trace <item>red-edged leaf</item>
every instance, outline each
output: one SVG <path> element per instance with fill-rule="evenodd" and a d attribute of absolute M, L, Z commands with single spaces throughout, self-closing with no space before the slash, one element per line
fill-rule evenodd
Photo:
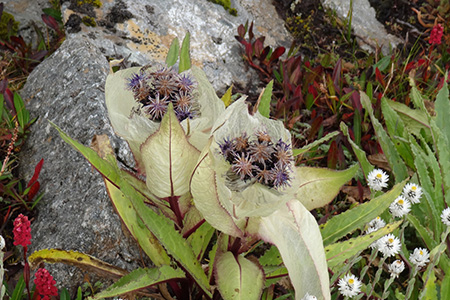
<path fill-rule="evenodd" d="M 284 54 L 286 49 L 283 47 L 277 47 L 273 52 L 270 58 L 271 63 L 272 62 L 276 60 L 282 55 Z"/>
<path fill-rule="evenodd" d="M 249 28 L 248 32 L 249 38 L 249 40 L 252 41 L 254 37 L 253 30 L 253 21 L 252 21 Z"/>
<path fill-rule="evenodd" d="M 30 188 L 27 195 L 27 200 L 30 201 L 31 201 L 38 192 L 40 188 L 40 183 L 37 181 L 33 183 Z"/>
<path fill-rule="evenodd" d="M 27 189 L 29 187 L 36 182 L 37 182 L 38 178 L 42 168 L 44 161 L 44 159 L 41 159 L 37 165 L 36 165 L 34 173 L 31 179 L 27 185 Z"/>
<path fill-rule="evenodd" d="M 238 26 L 237 30 L 239 37 L 244 38 L 246 33 L 246 30 L 243 24 L 242 24 Z"/>
<path fill-rule="evenodd" d="M 384 89 L 386 86 L 386 85 L 382 75 L 377 66 L 375 70 L 376 78 L 378 81 L 383 87 Z"/>
<path fill-rule="evenodd" d="M 247 56 L 249 61 L 252 61 L 253 55 L 253 49 L 251 44 L 246 44 L 245 47 L 245 52 Z"/>
<path fill-rule="evenodd" d="M 313 122 L 311 125 L 310 131 L 309 134 L 309 138 L 307 139 L 311 140 L 314 139 L 315 136 L 319 130 L 321 126 L 323 121 L 323 117 L 322 116 L 318 116 Z"/>
<path fill-rule="evenodd" d="M 54 30 L 58 33 L 60 32 L 59 24 L 58 23 L 54 17 L 44 14 L 42 14 L 41 17 L 44 23 L 49 27 Z"/>
<path fill-rule="evenodd" d="M 332 141 L 328 152 L 327 161 L 327 167 L 331 169 L 336 169 L 338 157 L 338 151 L 336 141 Z"/>
<path fill-rule="evenodd" d="M 341 93 L 340 88 L 341 79 L 342 69 L 342 60 L 340 57 L 336 64 L 334 70 L 333 68 L 332 78 L 335 90 L 339 95 Z"/>
<path fill-rule="evenodd" d="M 266 46 L 263 50 L 260 56 L 260 60 L 263 61 L 265 60 L 267 56 L 270 52 L 271 49 L 270 46 Z"/>
<path fill-rule="evenodd" d="M 9 88 L 6 88 L 4 95 L 4 98 L 6 106 L 10 111 L 13 116 L 14 116 L 17 114 L 15 109 L 14 102 L 14 96 L 12 92 Z"/>
<path fill-rule="evenodd" d="M 254 53 L 257 58 L 259 58 L 261 53 L 263 49 L 264 44 L 264 37 L 260 38 L 259 38 L 255 41 L 254 46 L 255 53 Z"/>

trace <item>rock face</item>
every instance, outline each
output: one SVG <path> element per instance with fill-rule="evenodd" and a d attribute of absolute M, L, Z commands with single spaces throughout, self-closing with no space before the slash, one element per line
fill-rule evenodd
<path fill-rule="evenodd" d="M 216 90 L 222 92 L 233 82 L 244 87 L 251 82 L 255 74 L 246 70 L 240 55 L 241 47 L 236 41 L 234 37 L 237 33 L 237 27 L 249 20 L 255 22 L 255 31 L 266 36 L 266 44 L 272 45 L 279 44 L 290 46 L 291 39 L 284 26 L 284 21 L 279 18 L 270 0 L 255 1 L 249 0 L 234 1 L 234 6 L 237 10 L 237 17 L 230 15 L 223 7 L 204 0 L 183 0 L 129 1 L 117 0 L 113 1 L 103 1 L 102 6 L 98 8 L 86 6 L 79 6 L 76 1 L 64 2 L 63 7 L 63 15 L 68 33 L 68 38 L 77 38 L 83 36 L 91 40 L 107 57 L 127 57 L 131 61 L 141 65 L 147 64 L 149 60 L 164 60 L 166 56 L 172 40 L 177 37 L 181 42 L 188 31 L 191 36 L 191 56 L 194 63 L 203 68 Z M 88 26 L 81 21 L 88 19 L 96 23 L 96 27 Z"/>
<path fill-rule="evenodd" d="M 87 146 L 95 134 L 107 134 L 113 138 L 113 144 L 126 152 L 126 145 L 114 136 L 105 108 L 103 86 L 109 70 L 108 62 L 99 50 L 87 40 L 69 39 L 50 57 L 38 66 L 31 74 L 22 92 L 22 97 L 30 102 L 28 108 L 34 116 L 39 116 L 38 121 L 32 126 L 29 138 L 21 153 L 21 174 L 31 174 L 33 167 L 43 157 L 45 161 L 40 180 L 45 196 L 39 204 L 39 213 L 32 225 L 32 244 L 29 253 L 46 248 L 60 248 L 66 250 L 77 250 L 94 256 L 120 267 L 130 269 L 138 267 L 136 261 L 140 260 L 139 250 L 134 241 L 124 235 L 119 218 L 115 213 L 105 190 L 102 178 L 90 165 L 87 160 L 65 143 L 47 120 L 52 121 L 74 138 Z M 83 282 L 83 273 L 74 267 L 57 264 L 47 266 L 60 287 L 75 287 Z"/>
<path fill-rule="evenodd" d="M 351 25 L 361 48 L 373 52 L 378 46 L 381 47 L 382 51 L 385 55 L 389 53 L 391 48 L 396 48 L 398 44 L 402 43 L 402 40 L 392 35 L 387 33 L 384 27 L 376 18 L 376 14 L 374 9 L 370 4 L 368 0 L 353 0 L 353 6 L 352 21 Z M 325 8 L 334 10 L 339 18 L 344 19 L 348 18 L 348 14 L 350 10 L 350 1 L 346 0 L 323 0 L 321 1 Z"/>

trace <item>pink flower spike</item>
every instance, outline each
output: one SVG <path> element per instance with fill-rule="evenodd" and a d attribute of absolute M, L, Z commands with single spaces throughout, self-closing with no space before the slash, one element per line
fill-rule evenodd
<path fill-rule="evenodd" d="M 42 300 L 48 300 L 51 298 L 48 296 L 56 296 L 58 295 L 58 291 L 56 287 L 55 286 L 56 282 L 50 274 L 45 268 L 39 268 L 35 274 L 35 278 L 34 282 L 36 287 L 36 292 L 37 292 L 42 296 Z"/>
<path fill-rule="evenodd" d="M 443 34 L 444 27 L 440 24 L 438 24 L 434 26 L 430 34 L 429 43 L 433 45 L 437 45 L 441 44 L 441 41 Z"/>
<path fill-rule="evenodd" d="M 13 231 L 14 237 L 14 243 L 12 243 L 16 246 L 21 244 L 24 248 L 31 244 L 31 233 L 30 222 L 27 217 L 22 214 L 20 214 L 14 221 L 13 223 L 14 227 Z"/>

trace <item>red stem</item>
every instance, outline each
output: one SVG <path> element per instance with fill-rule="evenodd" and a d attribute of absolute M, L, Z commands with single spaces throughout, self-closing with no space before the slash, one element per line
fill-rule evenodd
<path fill-rule="evenodd" d="M 183 218 L 182 218 L 178 200 L 180 198 L 177 196 L 172 196 L 168 197 L 170 207 L 172 211 L 173 211 L 175 215 L 177 220 L 177 224 L 179 228 L 182 228 L 183 222 Z"/>

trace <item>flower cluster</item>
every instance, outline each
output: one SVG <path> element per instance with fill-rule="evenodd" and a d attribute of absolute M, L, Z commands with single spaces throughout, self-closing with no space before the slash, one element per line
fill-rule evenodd
<path fill-rule="evenodd" d="M 22 214 L 18 214 L 20 215 L 15 219 L 13 223 L 14 227 L 13 231 L 14 237 L 14 243 L 13 243 L 15 246 L 20 245 L 24 247 L 26 247 L 31 244 L 31 233 L 30 222 L 27 217 Z"/>
<path fill-rule="evenodd" d="M 36 286 L 36 291 L 42 296 L 41 300 L 46 300 L 50 299 L 49 296 L 56 296 L 58 295 L 58 291 L 55 285 L 57 283 L 56 282 L 47 270 L 43 268 L 39 268 L 35 274 L 35 278 L 34 282 Z"/>
<path fill-rule="evenodd" d="M 142 112 L 154 121 L 161 121 L 168 107 L 169 103 L 173 103 L 175 114 L 180 122 L 188 118 L 191 119 L 199 114 L 198 105 L 194 96 L 194 92 L 196 85 L 189 75 L 185 74 L 180 74 L 168 67 L 163 67 L 151 72 L 148 68 L 142 68 L 139 73 L 133 75 L 128 79 L 127 88 L 133 92 L 134 98 L 137 102 L 141 104 L 138 110 Z"/>
<path fill-rule="evenodd" d="M 343 277 L 345 278 L 341 278 L 338 283 L 340 293 L 344 296 L 349 297 L 353 297 L 357 295 L 361 290 L 361 285 L 362 285 L 361 281 L 352 274 L 348 274 Z"/>
<path fill-rule="evenodd" d="M 433 45 L 437 45 L 441 44 L 441 41 L 443 34 L 444 27 L 440 24 L 438 24 L 433 27 L 431 32 L 430 34 L 429 43 Z"/>
<path fill-rule="evenodd" d="M 260 131 L 256 132 L 256 138 L 252 139 L 245 134 L 233 139 L 224 139 L 223 143 L 219 143 L 221 153 L 224 157 L 231 165 L 231 175 L 229 176 L 231 180 L 238 179 L 245 181 L 254 180 L 268 187 L 277 189 L 289 186 L 290 176 L 290 164 L 293 160 L 291 147 L 280 139 L 278 142 L 274 143 L 266 132 Z"/>
<path fill-rule="evenodd" d="M 389 177 L 383 170 L 379 169 L 373 169 L 368 175 L 368 179 L 367 177 L 368 184 L 371 190 L 376 191 L 381 191 L 382 189 L 387 187 L 387 183 L 389 179 Z"/>

